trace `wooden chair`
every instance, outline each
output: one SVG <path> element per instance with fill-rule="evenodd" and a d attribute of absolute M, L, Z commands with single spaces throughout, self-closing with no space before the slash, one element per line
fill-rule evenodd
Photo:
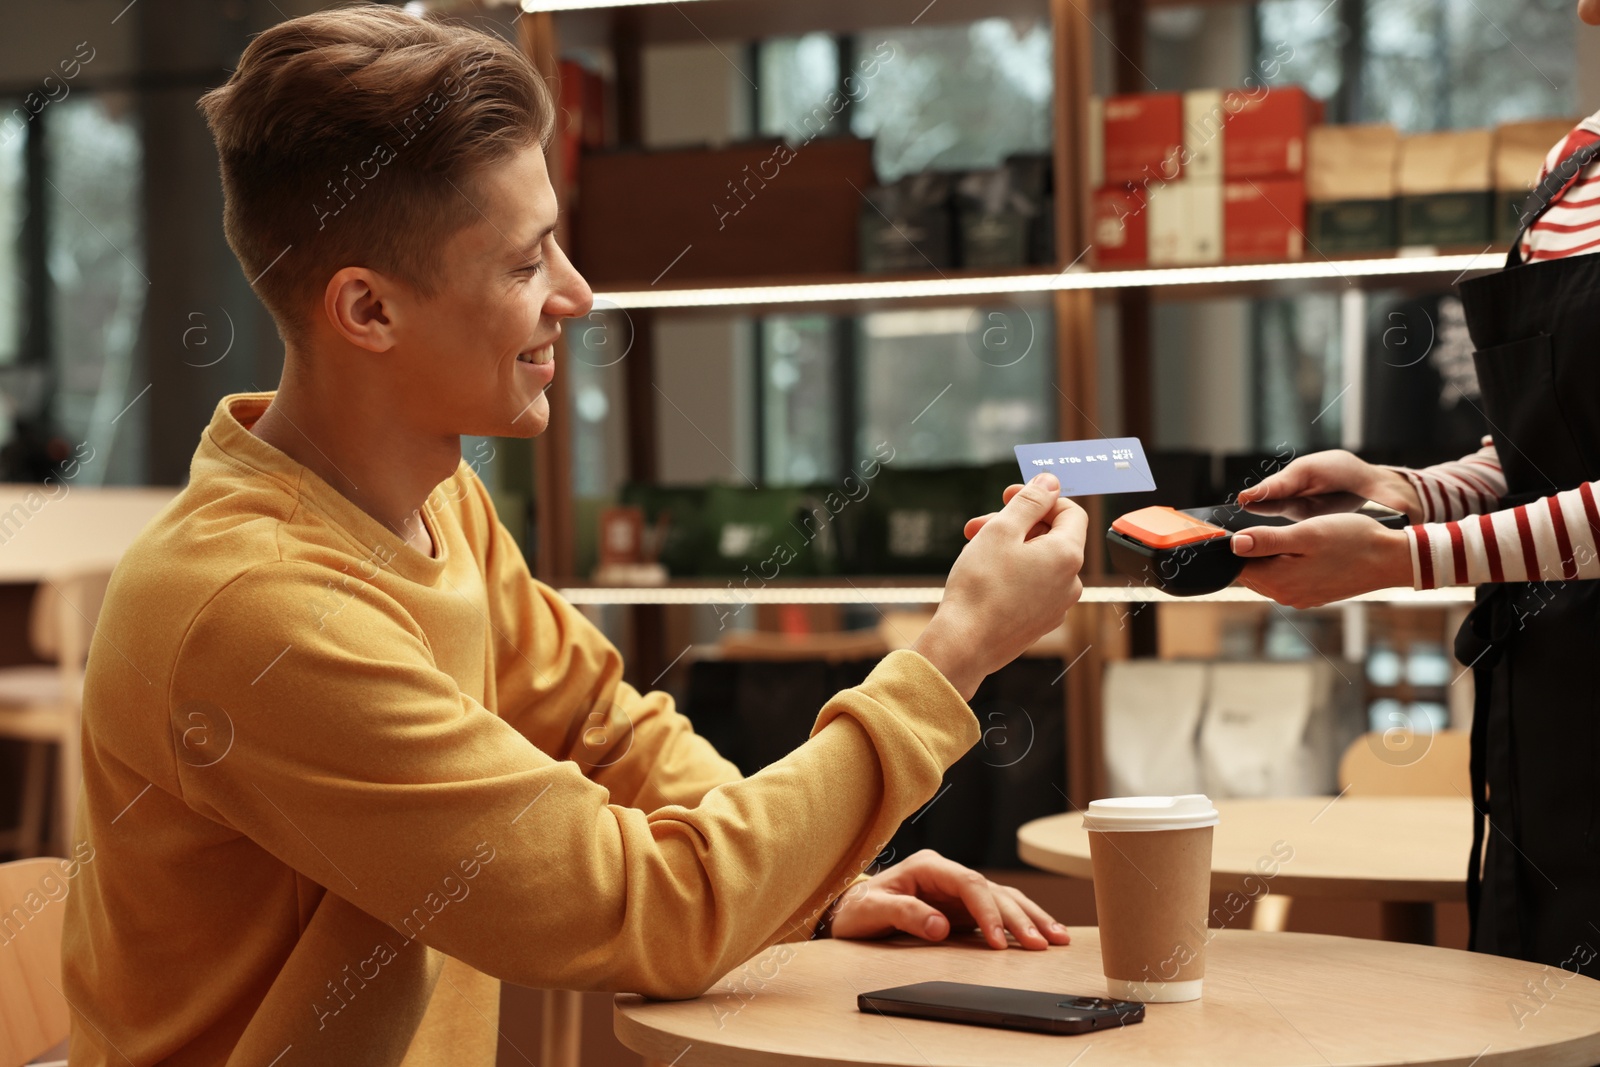
<path fill-rule="evenodd" d="M 13 1067 L 38 1062 L 34 1058 L 60 1044 L 68 1035 L 69 1009 L 62 988 L 60 956 L 64 912 L 64 894 L 69 888 L 56 858 L 34 858 L 0 864 L 0 991 L 0 1067 Z M 65 1059 L 50 1061 L 49 1067 L 65 1067 Z"/>
<path fill-rule="evenodd" d="M 57 758 L 54 830 L 60 853 L 70 855 L 77 796 L 81 783 L 81 722 L 83 673 L 93 632 L 110 577 L 109 569 L 54 576 L 40 582 L 33 598 L 28 629 L 30 646 L 39 657 L 57 661 L 52 665 L 0 668 L 0 736 L 30 742 L 18 827 L 0 836 L 0 845 L 23 857 L 37 855 L 42 851 L 49 745 L 54 742 Z"/>
<path fill-rule="evenodd" d="M 1454 730 L 1423 734 L 1395 730 L 1367 734 L 1352 743 L 1342 757 L 1339 769 L 1339 784 L 1352 796 L 1452 796 L 1471 797 L 1469 762 L 1470 739 L 1468 730 Z"/>
<path fill-rule="evenodd" d="M 1394 730 L 1364 734 L 1351 743 L 1341 758 L 1338 774 L 1341 796 L 1471 796 L 1469 765 L 1469 731 L 1455 730 L 1425 734 Z M 1279 894 L 1270 894 L 1258 900 L 1252 919 L 1252 929 L 1278 931 L 1285 929 L 1292 898 Z"/>

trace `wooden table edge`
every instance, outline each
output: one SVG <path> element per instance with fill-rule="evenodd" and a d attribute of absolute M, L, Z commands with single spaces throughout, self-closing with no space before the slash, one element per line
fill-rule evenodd
<path fill-rule="evenodd" d="M 802 1054 L 787 1050 L 776 1053 L 730 1046 L 697 1044 L 629 1017 L 623 1008 L 659 1002 L 635 993 L 617 993 L 612 996 L 613 1031 L 618 1041 L 645 1059 L 645 1067 L 669 1067 L 684 1060 L 686 1053 L 693 1050 L 692 1067 L 747 1067 L 754 1062 L 776 1061 L 787 1067 L 903 1067 L 906 1058 L 887 1060 L 856 1057 L 843 1059 Z M 1493 1061 L 1501 1067 L 1535 1067 L 1561 1061 L 1585 1065 L 1600 1061 L 1600 1031 L 1555 1041 L 1535 1048 L 1505 1050 Z M 1245 930 L 1224 930 L 1224 936 L 1267 937 L 1294 937 L 1303 941 L 1364 942 L 1368 939 L 1337 934 L 1315 933 L 1276 934 Z M 1452 1055 L 1406 1060 L 1407 1067 L 1475 1067 L 1489 1050 L 1472 1055 Z M 1096 931 L 1095 926 L 1073 926 L 1068 929 L 1075 935 Z M 1466 955 L 1462 949 L 1438 948 L 1429 950 Z M 1600 979 L 1579 974 L 1572 977 L 1593 983 Z M 701 998 L 697 997 L 661 1003 L 691 1003 Z M 854 943 L 869 946 L 871 941 Z"/>

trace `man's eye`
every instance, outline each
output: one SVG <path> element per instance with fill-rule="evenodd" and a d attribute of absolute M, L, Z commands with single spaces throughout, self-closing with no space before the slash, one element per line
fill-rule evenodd
<path fill-rule="evenodd" d="M 518 273 L 539 273 L 544 271 L 546 265 L 544 260 L 537 263 L 527 265 L 518 269 Z"/>

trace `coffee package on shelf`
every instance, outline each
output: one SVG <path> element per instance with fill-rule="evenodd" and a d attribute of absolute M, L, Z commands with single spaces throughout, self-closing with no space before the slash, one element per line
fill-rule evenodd
<path fill-rule="evenodd" d="M 1039 208 L 1037 200 L 1030 202 L 1015 186 L 1011 168 L 999 167 L 968 172 L 955 181 L 956 209 L 959 231 L 960 266 L 973 269 L 1019 268 L 1028 261 L 1029 227 Z"/>
<path fill-rule="evenodd" d="M 1019 153 L 1006 157 L 1003 164 L 1011 173 L 1012 190 L 1029 205 L 1027 212 L 1027 263 L 1048 265 L 1056 263 L 1054 191 L 1054 162 L 1051 153 Z"/>
<path fill-rule="evenodd" d="M 929 171 L 908 175 L 890 184 L 874 186 L 865 191 L 866 201 L 859 206 L 859 261 L 863 273 L 918 273 L 947 269 L 956 266 L 956 240 L 951 208 L 952 180 L 949 174 Z"/>
<path fill-rule="evenodd" d="M 1401 138 L 1396 179 L 1399 198 L 1399 236 L 1402 246 L 1487 247 L 1493 235 L 1492 133 L 1488 128 L 1415 134 Z"/>
<path fill-rule="evenodd" d="M 1389 124 L 1316 126 L 1308 137 L 1307 195 L 1309 240 L 1315 251 L 1330 254 L 1392 250 L 1398 243 L 1396 191 L 1396 173 L 1400 140 L 1397 129 Z"/>

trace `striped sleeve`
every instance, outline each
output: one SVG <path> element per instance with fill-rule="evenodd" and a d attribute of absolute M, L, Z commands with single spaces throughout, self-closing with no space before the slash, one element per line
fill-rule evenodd
<path fill-rule="evenodd" d="M 1442 522 L 1425 522 L 1408 527 L 1416 589 L 1468 584 L 1586 579 L 1600 578 L 1600 557 L 1596 557 L 1600 531 L 1600 510 L 1596 503 L 1600 482 L 1590 482 L 1573 489 L 1513 508 Z"/>
<path fill-rule="evenodd" d="M 1505 478 L 1491 437 L 1485 436 L 1479 451 L 1461 459 L 1417 470 L 1401 467 L 1388 467 L 1406 477 L 1415 490 L 1422 504 L 1421 521 L 1428 522 L 1455 520 L 1494 509 L 1506 490 Z"/>
<path fill-rule="evenodd" d="M 1584 168 L 1523 237 L 1521 250 L 1525 262 L 1533 262 L 1600 250 L 1600 159 Z M 1547 157 L 1535 185 L 1535 189 L 1555 167 L 1573 152 L 1600 139 L 1600 134 L 1589 128 L 1594 120 L 1590 118 L 1555 145 Z"/>

